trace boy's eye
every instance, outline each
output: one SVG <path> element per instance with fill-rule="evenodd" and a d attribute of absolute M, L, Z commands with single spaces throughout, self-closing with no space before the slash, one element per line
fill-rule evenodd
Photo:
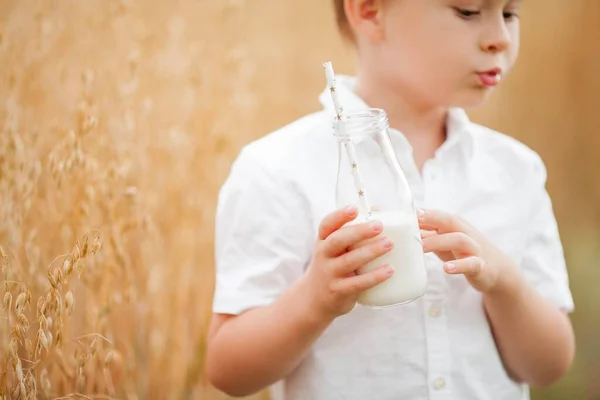
<path fill-rule="evenodd" d="M 503 15 L 504 19 L 508 20 L 509 21 L 518 18 L 518 14 L 514 12 L 504 12 Z"/>
<path fill-rule="evenodd" d="M 466 9 L 457 8 L 455 9 L 458 15 L 462 18 L 468 19 L 480 14 L 480 12 L 476 10 L 472 10 Z"/>

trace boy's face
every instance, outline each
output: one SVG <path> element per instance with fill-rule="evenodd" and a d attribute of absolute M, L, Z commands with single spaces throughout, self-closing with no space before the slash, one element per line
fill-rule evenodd
<path fill-rule="evenodd" d="M 370 41 L 371 67 L 395 89 L 407 94 L 424 106 L 454 106 L 467 108 L 479 105 L 514 65 L 519 51 L 519 24 L 518 15 L 520 0 L 387 0 L 380 20 L 382 35 L 380 40 Z"/>

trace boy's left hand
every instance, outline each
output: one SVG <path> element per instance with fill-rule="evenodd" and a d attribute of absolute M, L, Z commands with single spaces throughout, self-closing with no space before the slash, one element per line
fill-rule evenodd
<path fill-rule="evenodd" d="M 457 216 L 445 212 L 434 210 L 417 210 L 418 221 L 422 232 L 424 253 L 434 252 L 444 263 L 444 270 L 449 274 L 463 274 L 472 286 L 477 290 L 484 293 L 492 290 L 496 287 L 500 273 L 504 271 L 515 270 L 513 261 L 499 249 L 491 244 L 476 228 Z"/>

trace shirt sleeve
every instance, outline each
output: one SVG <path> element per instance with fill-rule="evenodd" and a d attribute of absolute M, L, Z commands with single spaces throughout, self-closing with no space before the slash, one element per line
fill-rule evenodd
<path fill-rule="evenodd" d="M 213 312 L 237 315 L 249 309 L 270 304 L 304 273 L 304 269 L 312 254 L 313 244 L 312 223 L 306 199 L 290 179 L 264 162 L 260 157 L 252 155 L 245 148 L 234 163 L 229 176 L 220 190 L 217 207 L 215 233 L 216 284 L 213 300 Z"/>
<path fill-rule="evenodd" d="M 527 238 L 524 257 L 522 261 L 522 267 L 526 277 L 542 295 L 558 307 L 567 312 L 571 312 L 575 309 L 570 289 L 567 269 L 563 249 L 560 238 L 558 226 L 553 210 L 551 199 L 546 189 L 547 172 L 544 162 L 537 156 L 534 164 L 532 178 L 530 182 L 529 215 Z"/>

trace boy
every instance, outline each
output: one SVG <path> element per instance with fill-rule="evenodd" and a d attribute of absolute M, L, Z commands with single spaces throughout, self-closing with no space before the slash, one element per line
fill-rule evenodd
<path fill-rule="evenodd" d="M 325 110 L 308 116 L 243 148 L 220 194 L 216 235 L 217 278 L 206 370 L 213 385 L 234 396 L 249 395 L 282 380 L 285 400 L 374 399 L 528 399 L 528 386 L 545 387 L 565 375 L 574 355 L 573 331 L 566 313 L 574 309 L 552 204 L 545 188 L 546 172 L 539 155 L 513 139 L 470 122 L 462 109 L 480 105 L 512 67 L 519 51 L 519 0 L 334 0 L 339 25 L 358 48 L 358 77 L 338 77 L 338 94 L 346 109 L 373 107 L 387 110 L 394 149 L 412 187 L 423 237 L 428 277 L 427 293 L 415 302 L 392 309 L 372 310 L 354 305 L 358 293 L 387 279 L 394 272 L 388 265 L 361 276 L 352 272 L 398 245 L 384 239 L 361 246 L 353 245 L 380 234 L 381 223 L 343 226 L 357 216 L 353 207 L 330 212 L 335 208 L 336 143 L 330 132 L 332 107 L 327 89 L 321 94 Z"/>

